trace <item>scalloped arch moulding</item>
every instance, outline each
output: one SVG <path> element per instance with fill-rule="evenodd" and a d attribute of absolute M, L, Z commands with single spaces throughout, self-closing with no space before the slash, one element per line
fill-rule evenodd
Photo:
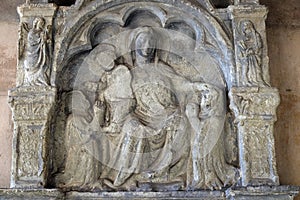
<path fill-rule="evenodd" d="M 9 100 L 13 113 L 14 129 L 11 189 L 0 190 L 0 195 L 8 199 L 30 198 L 35 199 L 171 199 L 293 199 L 299 188 L 291 186 L 280 186 L 276 166 L 273 129 L 276 118 L 276 109 L 280 102 L 278 90 L 270 86 L 269 66 L 265 28 L 267 9 L 256 0 L 236 0 L 227 8 L 218 9 L 208 0 L 78 0 L 70 8 L 48 3 L 33 4 L 29 1 L 17 8 L 20 16 L 17 75 L 17 87 L 9 91 Z"/>

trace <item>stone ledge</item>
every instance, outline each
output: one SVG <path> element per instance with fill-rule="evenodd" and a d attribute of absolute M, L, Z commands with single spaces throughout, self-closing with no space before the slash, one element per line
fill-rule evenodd
<path fill-rule="evenodd" d="M 261 186 L 259 187 L 240 187 L 230 188 L 226 191 L 187 191 L 165 192 L 79 192 L 71 191 L 65 193 L 57 189 L 0 189 L 0 200 L 21 200 L 25 199 L 36 200 L 82 200 L 80 199 L 89 200 L 106 200 L 108 199 L 113 200 L 120 199 L 124 200 L 128 199 L 133 200 L 150 200 L 160 199 L 158 200 L 167 199 L 186 199 L 209 200 L 279 200 L 288 200 L 293 199 L 298 193 L 300 188 L 295 186 Z"/>
<path fill-rule="evenodd" d="M 225 193 L 221 191 L 192 191 L 188 192 L 184 191 L 179 191 L 177 192 L 114 192 L 92 193 L 88 193 L 70 192 L 66 194 L 66 199 L 70 199 L 73 200 L 77 199 L 94 200 L 111 199 L 109 200 L 120 199 L 126 199 L 137 200 L 144 199 L 142 200 L 166 199 L 187 199 L 208 200 L 225 200 Z"/>
<path fill-rule="evenodd" d="M 248 186 L 250 187 L 237 187 L 228 189 L 226 192 L 227 199 L 232 200 L 283 200 L 294 199 L 294 198 L 299 192 L 300 187 L 294 186 L 262 186 L 252 187 Z"/>
<path fill-rule="evenodd" d="M 60 191 L 56 189 L 0 189 L 0 200 L 22 200 L 26 199 L 35 200 L 61 200 L 65 199 L 64 195 L 65 194 Z"/>

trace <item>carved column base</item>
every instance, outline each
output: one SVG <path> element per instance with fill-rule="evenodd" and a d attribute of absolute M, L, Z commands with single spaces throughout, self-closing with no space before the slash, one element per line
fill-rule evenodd
<path fill-rule="evenodd" d="M 34 86 L 36 87 L 22 87 L 9 91 L 9 101 L 13 114 L 14 125 L 13 146 L 12 171 L 11 182 L 11 188 L 37 188 L 44 187 L 47 181 L 48 161 L 49 147 L 48 149 L 49 141 L 50 124 L 52 113 L 52 108 L 55 102 L 56 88 L 44 87 Z"/>
<path fill-rule="evenodd" d="M 262 186 L 258 187 L 254 187 L 236 188 L 231 188 L 226 191 L 226 193 L 227 199 L 232 200 L 289 200 L 294 199 L 294 198 L 299 192 L 299 187 L 289 186 Z"/>

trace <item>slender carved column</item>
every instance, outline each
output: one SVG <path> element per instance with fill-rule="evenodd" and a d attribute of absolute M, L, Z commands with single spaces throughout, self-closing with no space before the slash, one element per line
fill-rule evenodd
<path fill-rule="evenodd" d="M 47 182 L 47 174 L 49 162 L 49 139 L 50 125 L 52 113 L 52 108 L 55 102 L 56 89 L 50 85 L 53 45 L 52 28 L 53 18 L 56 10 L 56 6 L 52 4 L 24 4 L 18 8 L 20 19 L 19 40 L 18 51 L 19 49 L 17 72 L 17 88 L 9 91 L 9 101 L 13 114 L 14 125 L 12 169 L 11 184 L 11 188 L 37 188 L 45 186 Z"/>
<path fill-rule="evenodd" d="M 235 115 L 239 141 L 239 154 L 241 173 L 241 186 L 258 185 L 278 185 L 279 183 L 276 167 L 273 128 L 276 117 L 276 109 L 280 102 L 278 90 L 270 87 L 269 68 L 269 61 L 267 53 L 267 46 L 265 28 L 265 22 L 267 10 L 264 6 L 258 5 L 258 1 L 240 0 L 235 2 L 235 6 L 228 7 L 231 14 L 234 41 L 237 77 L 236 78 L 237 85 L 231 89 L 230 94 L 231 108 Z"/>

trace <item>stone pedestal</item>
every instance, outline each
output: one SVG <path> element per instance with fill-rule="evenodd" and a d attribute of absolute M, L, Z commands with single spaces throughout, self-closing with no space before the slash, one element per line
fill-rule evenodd
<path fill-rule="evenodd" d="M 241 171 L 241 183 L 243 186 L 252 185 L 261 185 L 265 184 L 278 185 L 279 181 L 276 169 L 275 151 L 273 131 L 274 123 L 276 120 L 276 109 L 279 104 L 279 95 L 277 89 L 271 88 L 257 88 L 232 88 L 229 94 L 231 101 L 231 108 L 234 112 L 235 116 L 235 122 L 237 126 L 238 132 L 239 156 Z"/>
<path fill-rule="evenodd" d="M 275 149 L 273 131 L 274 122 L 276 121 L 276 109 L 280 101 L 277 89 L 271 88 L 252 88 L 232 88 L 229 95 L 231 100 L 231 108 L 235 114 L 235 122 L 237 126 L 238 132 L 239 156 L 241 171 L 241 183 L 243 186 L 254 185 L 278 185 L 279 181 L 276 168 Z"/>
<path fill-rule="evenodd" d="M 13 148 L 12 170 L 11 185 L 12 188 L 37 188 L 45 186 L 47 179 L 48 164 L 49 160 L 48 153 L 49 150 L 47 145 L 50 145 L 49 138 L 50 125 L 52 108 L 53 107 L 56 93 L 56 89 L 49 87 L 22 87 L 9 91 L 9 102 L 13 112 L 14 125 Z"/>

